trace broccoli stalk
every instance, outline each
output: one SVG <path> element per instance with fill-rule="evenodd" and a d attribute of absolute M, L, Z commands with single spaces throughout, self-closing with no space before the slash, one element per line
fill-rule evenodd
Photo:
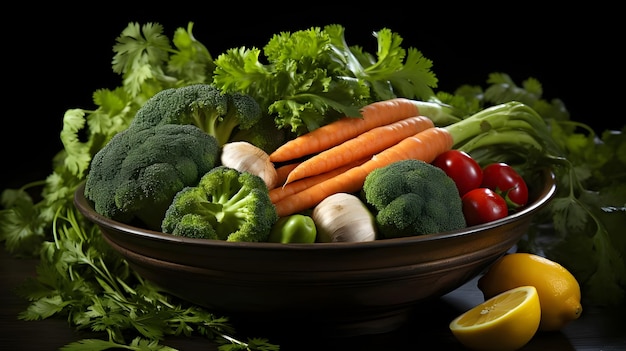
<path fill-rule="evenodd" d="M 382 238 L 404 237 L 442 232 L 464 228 L 466 224 L 462 208 L 461 198 L 454 182 L 442 169 L 420 160 L 412 159 L 406 159 L 374 170 L 366 177 L 362 190 L 364 201 L 371 207 Z"/>
<path fill-rule="evenodd" d="M 166 213 L 162 225 L 163 232 L 186 237 L 220 240 L 235 242 L 264 242 L 268 240 L 272 226 L 279 219 L 269 196 L 269 191 L 263 179 L 251 173 L 243 172 L 224 166 L 218 166 L 208 172 L 202 177 L 197 186 L 185 188 L 176 195 Z"/>
<path fill-rule="evenodd" d="M 223 145 L 229 141 L 236 130 L 249 130 L 258 123 L 261 117 L 261 110 L 259 105 L 251 96 L 237 92 L 233 92 L 226 95 L 228 101 L 227 106 L 227 110 L 225 114 L 216 116 L 212 116 L 205 118 L 206 124 L 206 129 L 204 129 L 209 135 L 214 135 L 220 144 Z"/>
<path fill-rule="evenodd" d="M 216 139 L 192 125 L 167 124 L 145 129 L 129 128 L 117 134 L 94 156 L 85 184 L 85 197 L 94 202 L 94 208 L 99 214 L 124 223 L 129 223 L 137 219 L 143 222 L 148 228 L 158 230 L 165 213 L 176 193 L 185 187 L 197 184 L 200 178 L 218 163 L 220 151 Z"/>
<path fill-rule="evenodd" d="M 164 124 L 193 124 L 208 134 L 216 138 L 220 146 L 228 142 L 236 130 L 244 130 L 249 129 L 257 123 L 262 117 L 260 106 L 251 96 L 237 92 L 225 93 L 210 84 L 195 84 L 181 87 L 162 90 L 146 101 L 138 111 L 131 124 L 130 128 L 149 128 Z"/>

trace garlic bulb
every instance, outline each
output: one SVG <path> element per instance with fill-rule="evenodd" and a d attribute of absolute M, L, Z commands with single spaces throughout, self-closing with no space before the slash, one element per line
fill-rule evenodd
<path fill-rule="evenodd" d="M 262 178 L 265 182 L 269 189 L 274 188 L 278 180 L 278 176 L 274 165 L 269 159 L 269 155 L 263 150 L 248 142 L 242 141 L 225 143 L 222 148 L 221 159 L 222 165 L 241 171 L 245 171 L 256 175 Z"/>
<path fill-rule="evenodd" d="M 327 197 L 314 208 L 311 216 L 313 219 L 317 228 L 317 241 L 322 242 L 357 242 L 372 241 L 376 239 L 377 235 L 377 230 L 374 217 L 370 211 L 366 206 L 356 195 L 345 193 L 338 193 Z"/>

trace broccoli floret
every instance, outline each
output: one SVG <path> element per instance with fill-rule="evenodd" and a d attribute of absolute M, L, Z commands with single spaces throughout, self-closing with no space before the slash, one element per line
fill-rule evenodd
<path fill-rule="evenodd" d="M 196 185 L 201 177 L 219 162 L 220 149 L 215 138 L 205 133 L 193 125 L 166 124 L 146 129 L 129 128 L 117 134 L 93 157 L 85 186 L 85 197 L 93 201 L 95 211 L 104 216 L 125 223 L 129 223 L 136 219 L 141 220 L 148 228 L 159 230 L 165 213 L 176 193 L 186 186 Z"/>
<path fill-rule="evenodd" d="M 375 169 L 366 177 L 362 191 L 366 203 L 373 208 L 382 238 L 402 237 L 435 233 L 459 229 L 466 227 L 462 206 L 461 198 L 453 180 L 445 174 L 443 170 L 431 164 L 418 160 L 409 159 L 393 163 L 385 167 Z"/>
<path fill-rule="evenodd" d="M 287 133 L 286 129 L 281 129 L 277 128 L 272 118 L 262 118 L 259 122 L 255 124 L 254 128 L 244 129 L 238 129 L 232 136 L 230 141 L 246 141 L 256 146 L 269 154 L 270 154 L 287 141 L 292 136 Z"/>
<path fill-rule="evenodd" d="M 260 106 L 255 99 L 248 95 L 239 92 L 225 93 L 210 84 L 194 84 L 181 87 L 165 89 L 157 93 L 144 103 L 135 116 L 131 124 L 131 128 L 149 128 L 164 124 L 192 124 L 216 138 L 220 146 L 228 142 L 236 130 L 245 130 L 251 128 L 260 120 L 262 115 Z"/>
<path fill-rule="evenodd" d="M 224 166 L 218 166 L 205 174 L 200 180 L 197 186 L 187 187 L 177 193 L 166 213 L 162 225 L 163 232 L 186 237 L 213 239 L 235 242 L 266 242 L 273 224 L 279 219 L 269 196 L 269 191 L 262 178 L 251 173 L 243 172 Z"/>

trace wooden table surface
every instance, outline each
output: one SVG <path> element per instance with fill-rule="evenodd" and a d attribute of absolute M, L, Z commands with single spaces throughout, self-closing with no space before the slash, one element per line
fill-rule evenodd
<path fill-rule="evenodd" d="M 294 340 L 283 334 L 270 341 L 281 346 L 281 351 L 300 350 L 405 350 L 407 345 L 416 350 L 431 345 L 438 345 L 437 349 L 448 350 L 460 350 L 464 349 L 453 337 L 447 327 L 449 322 L 457 315 L 482 301 L 482 296 L 474 279 L 456 290 L 430 303 L 419 306 L 409 321 L 399 330 L 385 334 L 330 340 L 318 338 L 315 334 L 315 330 L 311 330 L 311 337 Z M 26 308 L 28 303 L 14 293 L 14 289 L 22 283 L 26 276 L 35 276 L 36 259 L 21 259 L 13 258 L 2 248 L 0 255 L 0 350 L 57 350 L 68 343 L 91 337 L 105 340 L 106 336 L 75 330 L 64 319 L 54 318 L 42 321 L 18 321 L 17 314 Z M 581 317 L 558 332 L 546 333 L 539 333 L 521 350 L 594 350 L 603 351 L 626 350 L 626 308 L 596 308 L 586 307 Z M 190 351 L 199 350 L 217 350 L 217 345 L 211 341 L 198 337 L 190 338 L 168 338 L 162 343 L 180 350 Z"/>

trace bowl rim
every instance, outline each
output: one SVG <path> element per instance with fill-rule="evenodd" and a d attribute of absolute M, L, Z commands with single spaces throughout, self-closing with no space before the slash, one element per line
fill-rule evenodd
<path fill-rule="evenodd" d="M 526 205 L 523 209 L 498 220 L 457 230 L 412 236 L 360 242 L 299 243 L 242 242 L 229 242 L 225 241 L 183 237 L 131 225 L 113 220 L 100 214 L 95 211 L 92 204 L 84 195 L 85 182 L 80 183 L 74 193 L 74 203 L 78 210 L 89 220 L 93 223 L 145 239 L 168 242 L 174 244 L 197 245 L 201 246 L 256 249 L 291 250 L 318 250 L 322 249 L 330 250 L 361 249 L 382 248 L 392 246 L 411 244 L 424 241 L 443 240 L 470 235 L 474 233 L 514 222 L 519 218 L 538 210 L 547 204 L 554 196 L 556 192 L 556 178 L 554 172 L 549 169 L 545 169 L 543 179 L 543 189 L 538 189 L 538 198 Z"/>

